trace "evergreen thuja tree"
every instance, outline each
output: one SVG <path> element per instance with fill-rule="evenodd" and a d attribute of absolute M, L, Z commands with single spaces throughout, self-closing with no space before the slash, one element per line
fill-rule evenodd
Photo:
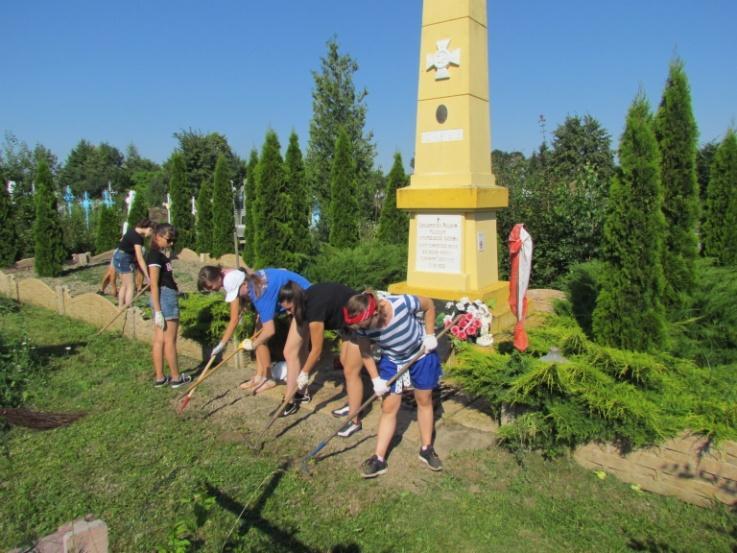
<path fill-rule="evenodd" d="M 345 130 L 341 128 L 337 138 L 330 180 L 329 242 L 334 247 L 351 247 L 357 244 L 359 237 L 359 208 L 356 196 L 355 175 L 354 163 L 348 136 Z"/>
<path fill-rule="evenodd" d="M 65 256 L 63 241 L 63 233 L 52 180 L 52 176 L 47 162 L 42 158 L 38 163 L 36 172 L 35 211 L 35 219 L 33 225 L 33 230 L 35 247 L 34 254 L 34 267 L 38 276 L 52 277 L 61 274 L 63 261 Z"/>
<path fill-rule="evenodd" d="M 666 334 L 665 311 L 662 301 L 664 282 L 662 259 L 665 221 L 662 212 L 663 197 L 660 179 L 660 158 L 648 104 L 643 96 L 637 96 L 629 111 L 619 148 L 620 172 L 612 181 L 607 214 L 604 227 L 603 259 L 608 265 L 593 315 L 593 333 L 598 342 L 619 348 L 640 351 L 658 350 L 664 346 Z"/>
<path fill-rule="evenodd" d="M 403 244 L 407 242 L 408 236 L 408 218 L 407 213 L 398 209 L 396 205 L 396 190 L 407 185 L 407 178 L 404 171 L 401 155 L 397 152 L 394 156 L 394 162 L 387 179 L 384 202 L 379 221 L 379 227 L 377 236 L 380 241 L 386 243 L 390 243 Z"/>
<path fill-rule="evenodd" d="M 295 242 L 290 221 L 292 217 L 292 200 L 287 187 L 284 164 L 280 151 L 280 144 L 275 131 L 268 130 L 259 161 L 257 174 L 256 211 L 255 225 L 256 229 L 255 255 L 257 265 L 295 268 Z"/>
<path fill-rule="evenodd" d="M 11 265 L 16 261 L 17 247 L 17 241 L 16 224 L 11 199 L 7 189 L 6 180 L 1 170 L 0 173 L 0 221 L 3 221 L 0 225 L 0 267 L 6 267 Z"/>
<path fill-rule="evenodd" d="M 252 149 L 247 166 L 244 196 L 245 202 L 245 208 L 244 235 L 245 241 L 243 254 L 245 262 L 252 265 L 255 264 L 255 253 L 254 249 L 255 237 L 255 217 L 257 180 L 258 160 L 258 154 L 256 149 Z"/>
<path fill-rule="evenodd" d="M 134 228 L 137 223 L 143 219 L 148 217 L 148 208 L 146 204 L 145 194 L 141 187 L 137 187 L 135 195 L 127 217 L 128 228 Z"/>
<path fill-rule="evenodd" d="M 220 154 L 216 163 L 213 179 L 212 206 L 212 231 L 211 256 L 218 257 L 234 251 L 233 235 L 235 227 L 233 194 L 227 169 L 227 162 L 224 156 Z"/>
<path fill-rule="evenodd" d="M 191 208 L 191 196 L 187 179 L 184 160 L 181 153 L 177 153 L 172 156 L 171 163 L 171 175 L 169 185 L 169 192 L 171 200 L 170 210 L 172 223 L 177 230 L 177 250 L 187 247 L 194 247 L 194 221 Z"/>
<path fill-rule="evenodd" d="M 685 304 L 692 293 L 696 282 L 695 260 L 698 254 L 697 228 L 699 217 L 699 190 L 697 178 L 697 129 L 692 110 L 689 85 L 682 61 L 676 60 L 671 64 L 668 78 L 661 102 L 654 121 L 654 128 L 661 155 L 661 177 L 664 197 L 663 208 L 666 224 L 663 259 L 665 281 L 664 298 L 666 305 L 673 307 Z"/>
<path fill-rule="evenodd" d="M 737 264 L 737 134 L 731 128 L 717 149 L 710 168 L 706 197 L 706 210 L 702 234 L 705 254 L 715 258 L 719 264 L 726 265 Z"/>
<path fill-rule="evenodd" d="M 285 173 L 286 185 L 291 201 L 292 212 L 289 222 L 294 242 L 294 260 L 296 264 L 292 269 L 299 270 L 303 268 L 310 248 L 310 233 L 311 203 L 308 191 L 302 154 L 299 145 L 297 134 L 293 131 L 290 136 L 289 143 L 285 157 Z"/>
<path fill-rule="evenodd" d="M 98 209 L 95 231 L 95 249 L 98 254 L 116 248 L 121 238 L 121 230 L 118 217 L 114 208 L 101 204 Z"/>
<path fill-rule="evenodd" d="M 208 178 L 201 182 L 196 204 L 196 248 L 199 253 L 210 253 L 212 248 L 213 232 L 213 213 L 212 209 L 213 191 L 213 186 Z"/>

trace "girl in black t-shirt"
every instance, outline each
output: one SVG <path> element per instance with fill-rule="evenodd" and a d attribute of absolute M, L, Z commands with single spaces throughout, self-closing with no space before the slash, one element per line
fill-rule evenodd
<path fill-rule="evenodd" d="M 154 333 L 152 347 L 152 357 L 155 374 L 155 386 L 160 387 L 169 384 L 173 389 L 191 381 L 191 376 L 184 374 L 179 375 L 176 346 L 179 319 L 178 288 L 173 276 L 171 260 L 166 255 L 163 250 L 173 245 L 176 234 L 174 227 L 168 224 L 162 224 L 155 227 L 150 250 L 147 255 L 146 259 L 151 280 L 151 295 L 150 302 L 154 315 Z M 163 365 L 165 357 L 170 371 L 170 377 L 165 376 L 163 372 Z"/>
<path fill-rule="evenodd" d="M 130 228 L 123 236 L 113 256 L 112 263 L 116 272 L 121 275 L 121 285 L 118 292 L 118 304 L 121 309 L 132 301 L 135 286 L 134 281 L 134 274 L 137 266 L 141 271 L 146 281 L 149 281 L 148 272 L 143 254 L 144 239 L 152 235 L 153 225 L 150 220 L 145 218 L 139 221 L 134 228 Z"/>
<path fill-rule="evenodd" d="M 296 389 L 300 390 L 295 395 L 295 401 L 286 406 L 283 416 L 291 414 L 297 410 L 297 402 L 309 400 L 308 380 L 310 373 L 320 359 L 323 347 L 325 330 L 333 330 L 341 332 L 340 360 L 343 366 L 350 412 L 356 412 L 362 401 L 363 389 L 360 373 L 363 364 L 357 343 L 352 339 L 344 324 L 343 309 L 349 298 L 356 294 L 355 290 L 338 283 L 315 283 L 305 290 L 291 280 L 280 289 L 279 298 L 280 305 L 293 316 L 284 351 L 288 371 L 286 397 Z M 342 437 L 347 437 L 362 429 L 358 414 L 337 434 Z M 345 410 L 338 409 L 332 413 L 338 417 L 349 413 Z M 305 351 L 309 343 L 309 354 Z"/>

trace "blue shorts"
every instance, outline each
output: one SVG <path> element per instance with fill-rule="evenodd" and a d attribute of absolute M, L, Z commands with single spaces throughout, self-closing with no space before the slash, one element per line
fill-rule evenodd
<path fill-rule="evenodd" d="M 134 272 L 136 265 L 134 256 L 123 251 L 116 249 L 112 259 L 112 263 L 116 271 L 121 274 L 126 274 Z"/>
<path fill-rule="evenodd" d="M 432 390 L 437 386 L 442 372 L 442 368 L 437 353 L 433 351 L 415 362 L 409 369 L 411 383 L 414 388 L 418 390 Z M 383 354 L 378 364 L 379 374 L 382 379 L 389 380 L 397 374 L 397 365 Z M 396 393 L 396 383 L 392 385 L 392 393 Z"/>
<path fill-rule="evenodd" d="M 161 287 L 159 290 L 159 300 L 161 309 L 165 320 L 178 320 L 180 314 L 178 302 L 178 293 L 176 290 L 166 287 Z M 153 309 L 152 301 L 149 302 L 152 309 Z"/>

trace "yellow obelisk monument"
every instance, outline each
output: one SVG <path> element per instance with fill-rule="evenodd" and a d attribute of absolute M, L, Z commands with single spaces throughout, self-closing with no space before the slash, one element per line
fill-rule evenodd
<path fill-rule="evenodd" d="M 508 283 L 498 281 L 496 210 L 508 206 L 507 188 L 496 186 L 491 169 L 491 153 L 486 0 L 424 0 L 423 6 L 414 171 L 409 186 L 397 190 L 397 207 L 410 211 L 410 220 L 407 281 L 390 285 L 391 292 L 425 295 L 436 299 L 455 300 L 467 295 L 470 299 L 495 299 L 495 312 L 507 310 Z"/>

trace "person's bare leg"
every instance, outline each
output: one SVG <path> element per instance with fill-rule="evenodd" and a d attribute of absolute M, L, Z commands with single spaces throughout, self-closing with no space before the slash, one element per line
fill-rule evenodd
<path fill-rule="evenodd" d="M 166 320 L 166 328 L 164 332 L 164 353 L 169 369 L 172 380 L 178 380 L 180 376 L 178 368 L 178 362 L 176 346 L 178 326 L 178 320 Z"/>
<path fill-rule="evenodd" d="M 363 364 L 359 348 L 357 344 L 348 340 L 344 340 L 341 346 L 340 359 L 343 369 L 345 380 L 346 393 L 348 397 L 348 404 L 351 413 L 355 413 L 362 403 L 363 397 L 363 383 L 361 377 L 361 371 Z M 358 412 L 352 421 L 358 425 L 361 419 Z"/>
<path fill-rule="evenodd" d="M 382 459 L 386 459 L 386 454 L 396 429 L 396 422 L 397 414 L 401 405 L 401 394 L 391 394 L 382 400 L 382 412 L 377 433 L 377 441 L 375 454 Z"/>
<path fill-rule="evenodd" d="M 432 390 L 415 390 L 414 394 L 417 405 L 417 416 L 422 448 L 426 447 L 432 444 L 432 437 L 434 425 L 434 419 L 432 397 Z"/>
<path fill-rule="evenodd" d="M 154 326 L 154 332 L 152 346 L 152 360 L 154 368 L 156 380 L 162 381 L 164 377 L 163 368 L 164 336 L 164 331 L 158 327 Z"/>
<path fill-rule="evenodd" d="M 119 309 L 121 309 L 128 305 L 131 301 L 133 297 L 133 273 L 121 273 L 121 285 L 119 290 L 118 297 Z"/>

